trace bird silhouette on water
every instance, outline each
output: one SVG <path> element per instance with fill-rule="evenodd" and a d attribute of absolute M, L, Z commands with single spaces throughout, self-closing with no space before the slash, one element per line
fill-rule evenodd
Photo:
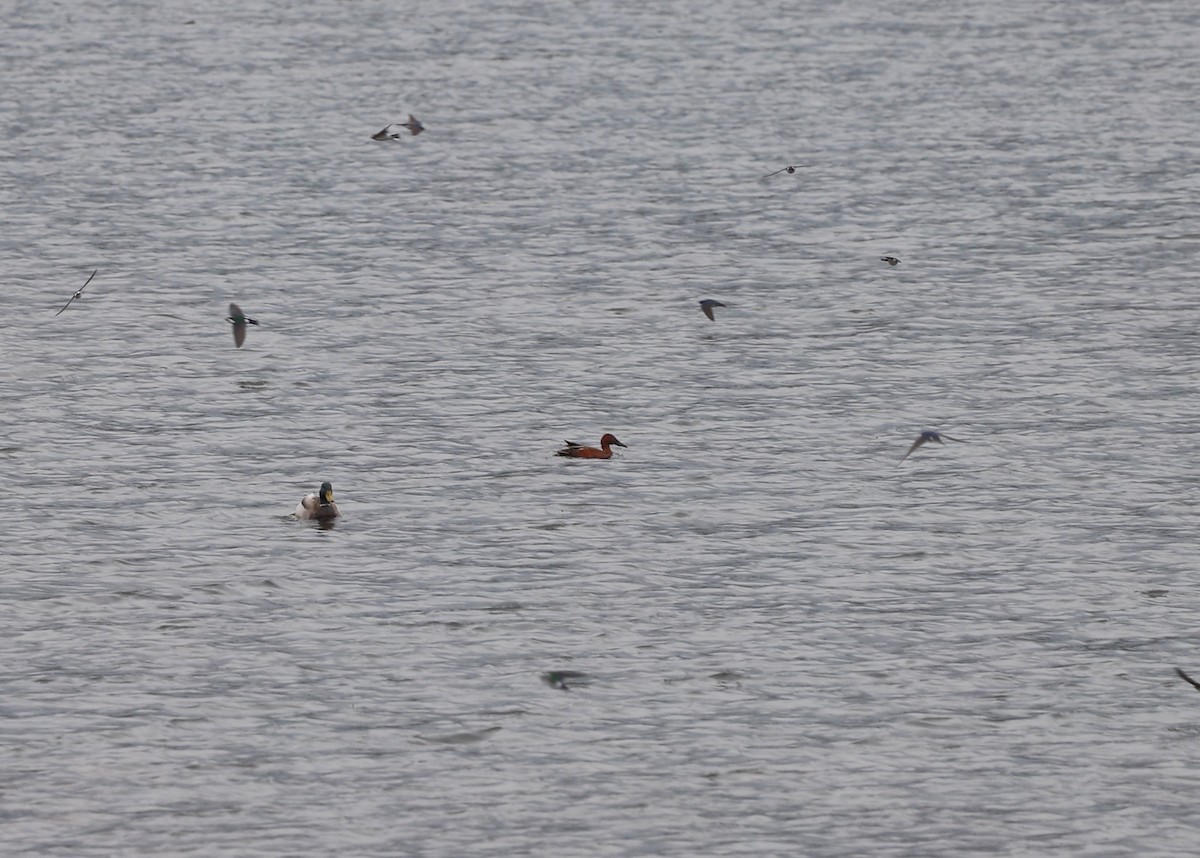
<path fill-rule="evenodd" d="M 412 136 L 416 136 L 424 130 L 423 124 L 413 115 L 409 114 L 406 122 L 400 123 L 391 123 L 372 136 L 372 140 L 385 141 L 390 139 L 397 140 L 401 138 L 400 134 L 389 132 L 392 127 L 402 127 L 408 129 Z"/>
<path fill-rule="evenodd" d="M 236 347 L 240 348 L 245 341 L 247 325 L 260 326 L 256 320 L 246 317 L 239 307 L 234 302 L 229 305 L 229 315 L 226 320 L 232 323 L 233 335 Z"/>
<path fill-rule="evenodd" d="M 807 165 L 790 165 L 785 167 L 764 176 L 761 178 L 766 179 L 784 172 L 790 174 L 794 174 L 797 169 Z"/>
<path fill-rule="evenodd" d="M 551 687 L 560 690 L 569 690 L 573 687 L 585 686 L 589 684 L 589 678 L 587 674 L 579 671 L 563 670 L 561 671 L 548 671 L 541 674 L 541 680 Z"/>
<path fill-rule="evenodd" d="M 892 267 L 896 266 L 900 263 L 900 259 L 893 256 L 885 256 L 880 258 L 882 262 L 883 261 Z"/>
<path fill-rule="evenodd" d="M 920 447 L 927 443 L 934 443 L 943 444 L 943 438 L 947 440 L 964 443 L 962 440 L 930 430 L 922 432 L 909 448 L 900 461 L 901 463 Z"/>
<path fill-rule="evenodd" d="M 715 321 L 715 318 L 713 308 L 718 307 L 723 307 L 727 306 L 717 300 L 709 299 L 699 300 L 700 306 L 703 312 L 710 321 Z"/>
<path fill-rule="evenodd" d="M 1200 683 L 1193 679 L 1181 669 L 1176 666 L 1174 669 L 1177 675 L 1192 686 L 1198 690 L 1200 690 Z"/>
<path fill-rule="evenodd" d="M 55 316 L 59 315 L 66 310 L 75 299 L 81 298 L 83 291 L 95 276 L 99 269 L 95 269 L 84 284 L 77 290 L 60 310 L 55 313 Z"/>

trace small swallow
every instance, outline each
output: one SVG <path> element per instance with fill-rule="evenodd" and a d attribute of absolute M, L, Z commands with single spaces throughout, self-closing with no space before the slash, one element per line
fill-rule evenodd
<path fill-rule="evenodd" d="M 1175 671 L 1178 676 L 1198 690 L 1200 690 L 1200 683 L 1190 677 L 1176 666 Z"/>
<path fill-rule="evenodd" d="M 957 439 L 950 436 L 941 434 L 935 431 L 929 430 L 922 432 L 910 447 L 899 462 L 901 463 L 920 447 L 926 443 L 933 442 L 943 445 L 943 438 L 960 443 L 964 443 L 961 439 Z"/>
<path fill-rule="evenodd" d="M 94 277 L 99 269 L 95 269 L 84 284 L 73 295 L 63 307 L 55 313 L 55 317 L 67 309 L 74 300 L 80 298 L 84 290 Z"/>
<path fill-rule="evenodd" d="M 890 266 L 894 267 L 900 263 L 900 259 L 893 256 L 885 256 L 881 257 L 881 261 L 885 262 Z"/>
<path fill-rule="evenodd" d="M 703 312 L 710 321 L 715 321 L 715 318 L 713 310 L 714 307 L 723 307 L 727 306 L 718 301 L 711 299 L 706 299 L 698 301 Z"/>
<path fill-rule="evenodd" d="M 571 686 L 567 685 L 567 680 L 571 680 L 574 686 L 585 686 L 589 684 L 589 678 L 586 673 L 566 670 L 567 671 L 549 671 L 541 674 L 541 680 L 551 687 L 560 690 L 570 690 Z"/>
<path fill-rule="evenodd" d="M 799 167 L 808 166 L 806 165 L 790 165 L 774 172 L 762 177 L 763 179 L 768 178 L 783 172 L 790 174 L 794 174 Z"/>
<path fill-rule="evenodd" d="M 229 316 L 226 320 L 232 323 L 233 327 L 233 335 L 236 347 L 240 348 L 244 343 L 246 335 L 246 325 L 252 325 L 259 326 L 258 322 L 245 316 L 236 304 L 232 303 L 229 306 Z"/>
<path fill-rule="evenodd" d="M 390 132 L 391 127 L 403 127 L 408 129 L 413 137 L 423 131 L 424 127 L 420 121 L 413 115 L 409 113 L 407 122 L 389 124 L 372 136 L 372 140 L 385 141 L 391 139 L 399 140 L 402 135 Z"/>

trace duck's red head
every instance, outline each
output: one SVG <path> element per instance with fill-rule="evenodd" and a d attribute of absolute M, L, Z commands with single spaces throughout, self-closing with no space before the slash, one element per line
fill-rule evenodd
<path fill-rule="evenodd" d="M 611 446 L 615 445 L 616 446 L 626 447 L 627 446 L 618 440 L 614 434 L 606 433 L 602 438 L 600 443 L 602 448 L 607 449 Z"/>

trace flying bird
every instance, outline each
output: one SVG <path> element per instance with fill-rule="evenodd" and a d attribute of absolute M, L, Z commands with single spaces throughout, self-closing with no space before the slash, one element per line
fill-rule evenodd
<path fill-rule="evenodd" d="M 423 125 L 413 114 L 408 114 L 408 121 L 404 123 L 398 123 L 399 127 L 404 127 L 410 130 L 412 136 L 415 136 L 425 130 Z"/>
<path fill-rule="evenodd" d="M 900 464 L 924 444 L 931 442 L 943 444 L 943 437 L 947 440 L 964 443 L 961 439 L 957 439 L 950 436 L 941 434 L 935 431 L 929 430 L 920 433 L 918 438 L 913 443 L 901 459 Z"/>
<path fill-rule="evenodd" d="M 1198 690 L 1200 690 L 1200 683 L 1193 679 L 1176 666 L 1175 671 L 1178 676 Z"/>
<path fill-rule="evenodd" d="M 334 499 L 332 485 L 327 481 L 320 486 L 319 494 L 309 494 L 302 498 L 294 513 L 298 519 L 307 520 L 316 520 L 320 522 L 327 522 L 341 516 Z"/>
<path fill-rule="evenodd" d="M 578 458 L 609 459 L 613 456 L 611 448 L 614 445 L 622 447 L 627 447 L 611 433 L 606 433 L 601 440 L 599 449 L 570 441 L 563 441 L 567 446 L 555 452 L 558 456 Z"/>
<path fill-rule="evenodd" d="M 569 690 L 573 687 L 589 685 L 589 678 L 587 674 L 579 671 L 561 670 L 563 671 L 548 671 L 541 674 L 541 680 L 551 687 L 560 690 Z M 568 685 L 567 681 L 571 681 L 572 685 Z"/>
<path fill-rule="evenodd" d="M 698 301 L 703 312 L 710 321 L 715 321 L 715 318 L 713 310 L 714 307 L 723 307 L 727 306 L 718 301 L 711 299 L 706 299 Z"/>
<path fill-rule="evenodd" d="M 762 177 L 764 179 L 769 178 L 780 173 L 785 172 L 789 174 L 794 174 L 799 167 L 808 166 L 806 165 L 790 165 L 773 172 Z"/>
<path fill-rule="evenodd" d="M 95 276 L 99 269 L 95 269 L 87 280 L 72 296 L 60 310 L 55 313 L 55 317 L 65 311 L 75 299 L 81 298 L 83 291 Z"/>
<path fill-rule="evenodd" d="M 894 267 L 900 263 L 900 259 L 893 256 L 885 256 L 881 257 L 881 261 L 885 262 L 890 266 Z"/>
<path fill-rule="evenodd" d="M 235 346 L 239 348 L 243 345 L 246 335 L 246 325 L 260 326 L 256 320 L 246 317 L 238 306 L 232 302 L 229 306 L 229 315 L 226 320 L 232 323 Z"/>
<path fill-rule="evenodd" d="M 390 132 L 390 129 L 394 127 L 402 127 L 407 128 L 412 136 L 415 136 L 423 131 L 424 127 L 420 121 L 413 115 L 409 113 L 407 122 L 399 123 L 391 123 L 372 136 L 372 140 L 385 141 L 391 139 L 399 140 L 402 135 Z"/>

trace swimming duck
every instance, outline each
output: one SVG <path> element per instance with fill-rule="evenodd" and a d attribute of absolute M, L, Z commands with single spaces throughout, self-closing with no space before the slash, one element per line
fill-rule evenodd
<path fill-rule="evenodd" d="M 574 442 L 568 440 L 564 442 L 567 446 L 557 451 L 556 455 L 561 456 L 579 458 L 608 459 L 613 455 L 611 448 L 613 445 L 623 447 L 627 446 L 621 442 L 612 433 L 607 433 L 601 439 L 599 449 Z"/>
<path fill-rule="evenodd" d="M 929 430 L 921 432 L 919 436 L 913 443 L 901 459 L 901 463 L 920 447 L 925 444 L 931 442 L 943 444 L 943 438 L 956 442 L 963 443 L 961 440 L 947 435 L 943 435 L 935 431 Z"/>
<path fill-rule="evenodd" d="M 73 295 L 60 310 L 56 312 L 55 317 L 65 311 L 75 299 L 81 298 L 83 290 L 84 290 L 94 277 L 98 271 L 96 268 L 92 273 L 87 280 Z"/>
<path fill-rule="evenodd" d="M 881 261 L 883 261 L 892 267 L 896 266 L 900 263 L 899 259 L 893 256 L 885 256 L 881 257 Z"/>
<path fill-rule="evenodd" d="M 726 305 L 714 299 L 706 299 L 698 301 L 702 310 L 710 321 L 715 321 L 715 318 L 713 310 L 714 307 L 725 307 Z"/>
<path fill-rule="evenodd" d="M 306 520 L 328 521 L 341 516 L 334 500 L 332 486 L 329 481 L 322 483 L 318 494 L 310 494 L 302 498 L 295 511 L 296 518 Z"/>
<path fill-rule="evenodd" d="M 246 326 L 249 325 L 259 326 L 258 322 L 245 316 L 236 304 L 232 303 L 228 306 L 230 315 L 225 319 L 233 324 L 233 335 L 236 347 L 240 348 L 244 343 L 246 335 Z"/>

